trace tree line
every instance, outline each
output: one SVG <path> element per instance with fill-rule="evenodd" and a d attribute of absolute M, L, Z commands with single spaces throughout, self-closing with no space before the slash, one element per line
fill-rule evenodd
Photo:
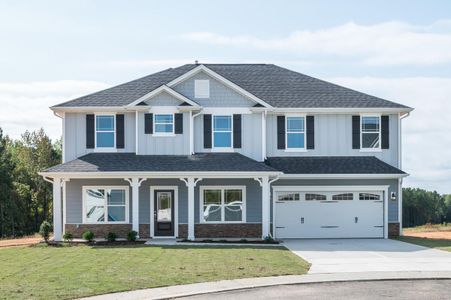
<path fill-rule="evenodd" d="M 41 177 L 38 172 L 61 162 L 62 152 L 60 139 L 53 143 L 43 129 L 32 132 L 27 131 L 22 135 L 20 139 L 13 140 L 3 134 L 1 127 L 0 130 L 0 237 L 19 236 L 33 234 L 39 231 L 40 224 L 44 221 L 52 222 L 52 185 Z"/>

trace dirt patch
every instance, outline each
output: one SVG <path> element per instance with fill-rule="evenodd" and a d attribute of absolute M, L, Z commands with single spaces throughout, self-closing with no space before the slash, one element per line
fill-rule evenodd
<path fill-rule="evenodd" d="M 408 231 L 403 233 L 404 236 L 417 237 L 421 238 L 436 239 L 442 239 L 451 240 L 451 231 L 445 231 L 425 232 L 408 232 Z"/>
<path fill-rule="evenodd" d="M 33 245 L 39 243 L 42 239 L 41 237 L 37 236 L 31 236 L 27 237 L 12 239 L 4 239 L 0 240 L 0 248 L 7 247 L 21 246 L 28 245 Z"/>

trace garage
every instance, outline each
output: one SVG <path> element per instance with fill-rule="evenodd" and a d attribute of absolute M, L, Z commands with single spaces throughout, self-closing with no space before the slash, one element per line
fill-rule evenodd
<path fill-rule="evenodd" d="M 274 187 L 273 193 L 274 209 L 273 215 L 274 233 L 276 238 L 385 238 L 385 197 L 388 187 L 384 186 L 353 187 L 349 186 L 327 187 L 306 187 L 298 186 L 288 187 Z"/>

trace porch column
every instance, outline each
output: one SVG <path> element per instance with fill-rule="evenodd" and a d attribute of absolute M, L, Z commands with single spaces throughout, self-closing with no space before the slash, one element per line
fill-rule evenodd
<path fill-rule="evenodd" d="M 134 178 L 126 178 L 125 180 L 129 182 L 131 186 L 132 190 L 132 230 L 137 232 L 138 234 L 138 239 L 139 237 L 139 188 L 141 184 L 145 179 L 143 178 L 141 179 L 137 177 L 132 177 Z"/>
<path fill-rule="evenodd" d="M 60 178 L 54 178 L 53 181 L 53 227 L 54 241 L 62 241 L 62 210 L 61 195 L 62 179 Z"/>
<path fill-rule="evenodd" d="M 188 189 L 188 234 L 187 239 L 190 240 L 195 240 L 195 217 L 194 219 L 195 213 L 194 214 L 195 207 L 194 201 L 195 195 L 195 187 L 198 181 L 202 180 L 202 178 L 186 177 L 188 178 L 180 178 L 186 185 Z"/>
<path fill-rule="evenodd" d="M 262 196 L 262 239 L 264 239 L 268 236 L 270 235 L 270 190 L 269 177 L 266 176 L 261 178 Z"/>

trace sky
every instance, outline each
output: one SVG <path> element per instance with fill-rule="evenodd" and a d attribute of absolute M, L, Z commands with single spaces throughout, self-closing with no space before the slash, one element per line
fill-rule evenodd
<path fill-rule="evenodd" d="M 19 138 L 22 132 L 43 127 L 53 140 L 61 136 L 61 121 L 49 110 L 49 106 L 168 68 L 196 61 L 207 63 L 273 63 L 303 73 L 416 108 L 403 122 L 403 170 L 411 174 L 405 181 L 405 186 L 418 187 L 451 194 L 451 1 L 361 1 L 234 1 L 110 1 L 0 1 L 0 127 L 13 138 Z"/>

